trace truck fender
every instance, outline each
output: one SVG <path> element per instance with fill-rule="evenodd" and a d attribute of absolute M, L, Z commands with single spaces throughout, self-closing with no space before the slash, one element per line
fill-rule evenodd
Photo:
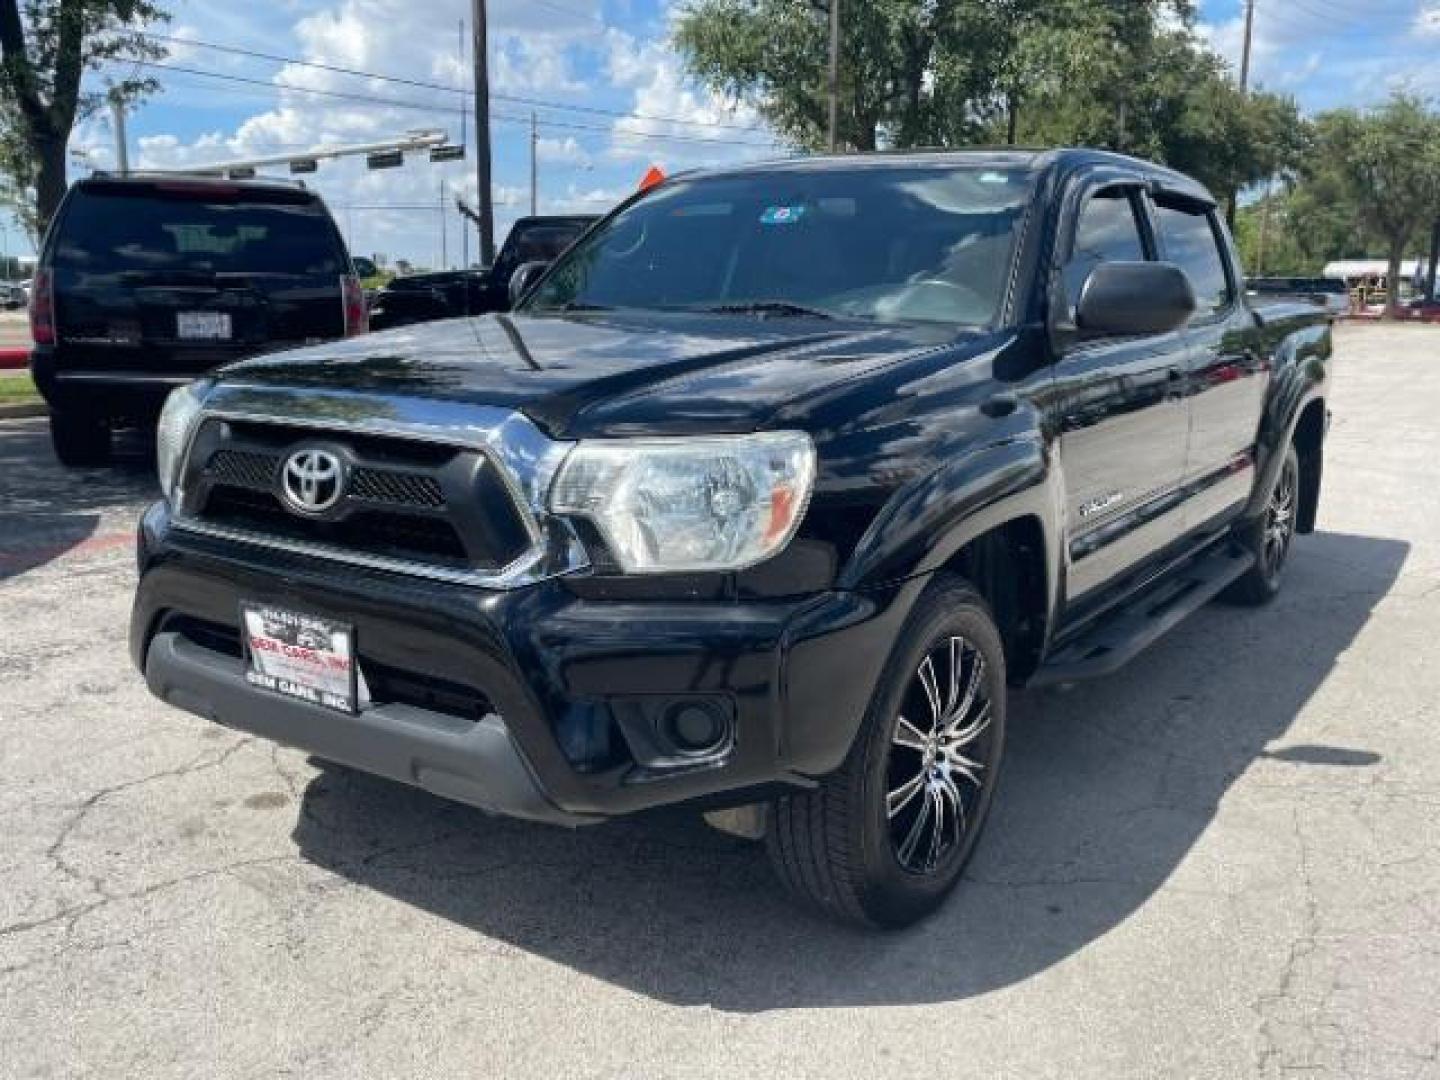
<path fill-rule="evenodd" d="M 1256 482 L 1244 515 L 1250 518 L 1262 512 L 1302 415 L 1312 402 L 1324 399 L 1328 381 L 1328 365 L 1334 348 L 1328 324 L 1316 324 L 1290 333 L 1275 344 L 1273 377 L 1264 408 L 1256 445 Z"/>
<path fill-rule="evenodd" d="M 971 541 L 999 526 L 1026 517 L 1037 518 L 1044 538 L 1048 611 L 1054 611 L 1061 558 L 1060 541 L 1063 504 L 1057 471 L 1051 467 L 1049 449 L 1040 433 L 1036 431 L 975 450 L 945 464 L 902 488 L 873 520 L 841 574 L 839 588 L 862 590 L 933 573 L 942 568 Z"/>

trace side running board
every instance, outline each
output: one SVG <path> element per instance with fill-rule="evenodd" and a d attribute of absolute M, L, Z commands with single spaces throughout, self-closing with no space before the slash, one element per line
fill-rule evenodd
<path fill-rule="evenodd" d="M 1073 642 L 1054 652 L 1025 685 L 1038 688 L 1103 676 L 1116 671 L 1192 613 L 1201 608 L 1254 565 L 1254 553 L 1240 552 L 1224 545 L 1165 577 L 1162 582 L 1104 619 Z"/>

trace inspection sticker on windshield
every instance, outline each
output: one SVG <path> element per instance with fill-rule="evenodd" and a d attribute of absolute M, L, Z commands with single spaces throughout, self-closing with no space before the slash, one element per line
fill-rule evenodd
<path fill-rule="evenodd" d="M 357 670 L 354 661 L 354 633 L 352 627 L 334 621 L 262 605 L 242 603 L 241 614 L 247 660 L 246 679 L 250 684 L 283 695 L 347 713 L 356 712 L 357 690 Z"/>
<path fill-rule="evenodd" d="M 805 206 L 773 206 L 766 208 L 760 219 L 761 223 L 767 225 L 788 225 L 798 223 L 805 214 Z"/>

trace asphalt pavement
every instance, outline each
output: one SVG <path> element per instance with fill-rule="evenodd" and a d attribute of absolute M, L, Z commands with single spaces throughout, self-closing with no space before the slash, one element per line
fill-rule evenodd
<path fill-rule="evenodd" d="M 1110 680 L 1016 698 L 1003 789 L 966 883 L 937 917 L 904 934 L 860 934 L 822 923 L 786 905 L 758 849 L 712 832 L 683 812 L 575 833 L 508 822 L 225 731 L 152 701 L 125 653 L 136 516 L 154 493 L 148 447 L 131 441 L 114 469 L 65 473 L 52 461 L 41 420 L 0 421 L 0 1061 L 3 1077 L 497 1077 L 591 1078 L 814 1077 L 1352 1077 L 1440 1079 L 1440 547 L 1440 329 L 1364 326 L 1341 333 L 1320 531 L 1299 541 L 1282 598 L 1260 612 L 1212 605 Z"/>

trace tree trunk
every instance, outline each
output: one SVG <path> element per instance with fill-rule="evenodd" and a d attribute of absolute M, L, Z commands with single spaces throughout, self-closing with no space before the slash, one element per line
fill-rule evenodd
<path fill-rule="evenodd" d="M 37 242 L 43 242 L 43 238 L 67 188 L 66 141 L 62 139 L 48 137 L 36 140 L 37 164 L 36 180 Z"/>
<path fill-rule="evenodd" d="M 1385 318 L 1396 319 L 1400 317 L 1399 294 L 1399 283 L 1404 254 L 1405 240 L 1391 243 L 1389 252 L 1387 277 Z"/>

